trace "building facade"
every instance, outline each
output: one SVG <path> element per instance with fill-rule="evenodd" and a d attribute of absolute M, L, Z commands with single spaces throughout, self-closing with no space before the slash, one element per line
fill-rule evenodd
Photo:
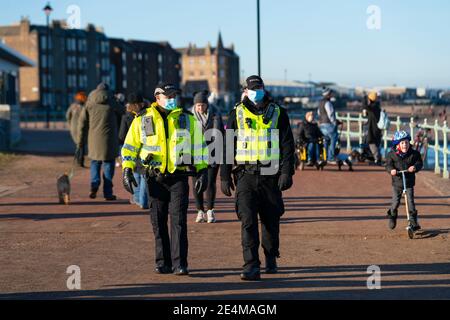
<path fill-rule="evenodd" d="M 20 75 L 19 70 L 20 67 L 33 67 L 34 63 L 29 59 L 1 43 L 0 44 L 0 150 L 7 150 L 19 142 L 21 137 L 20 125 L 19 82 Z"/>
<path fill-rule="evenodd" d="M 151 99 L 158 83 L 163 82 L 169 82 L 179 86 L 181 81 L 181 74 L 180 53 L 172 48 L 168 42 L 153 42 L 117 39 L 110 39 L 111 48 L 110 57 L 112 68 L 112 78 L 111 85 L 113 90 L 123 93 L 127 95 L 131 92 L 141 92 L 146 98 Z"/>
<path fill-rule="evenodd" d="M 219 99 L 224 99 L 226 104 L 233 103 L 240 95 L 240 75 L 239 56 L 235 53 L 233 44 L 228 48 L 224 47 L 220 32 L 216 47 L 212 47 L 209 43 L 205 48 L 198 48 L 192 44 L 185 48 L 178 49 L 182 56 L 182 78 L 183 90 L 185 95 L 192 95 L 195 91 L 208 90 L 214 96 Z"/>
<path fill-rule="evenodd" d="M 68 28 L 63 21 L 53 21 L 49 28 L 45 26 L 32 25 L 28 19 L 22 19 L 19 25 L 0 27 L 0 37 L 5 44 L 11 47 L 30 59 L 36 62 L 36 66 L 31 68 L 20 68 L 20 75 L 21 79 L 20 86 L 20 100 L 22 105 L 32 107 L 50 107 L 50 110 L 65 110 L 72 101 L 77 91 L 91 91 L 102 81 L 110 83 L 110 55 L 109 41 L 103 31 L 90 24 L 85 30 Z"/>

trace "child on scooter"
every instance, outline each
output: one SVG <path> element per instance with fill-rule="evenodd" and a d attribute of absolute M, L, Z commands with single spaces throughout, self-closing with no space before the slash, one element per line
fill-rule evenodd
<path fill-rule="evenodd" d="M 410 144 L 411 137 L 406 131 L 400 131 L 395 133 L 393 140 L 393 150 L 388 153 L 386 160 L 386 169 L 391 174 L 392 178 L 393 195 L 391 208 L 388 212 L 389 222 L 389 226 L 391 230 L 395 229 L 397 224 L 398 210 L 403 192 L 403 179 L 401 175 L 399 175 L 400 171 L 407 171 L 405 176 L 406 180 L 406 185 L 409 213 L 409 226 L 414 232 L 420 230 L 421 228 L 418 222 L 418 213 L 415 206 L 414 197 L 414 190 L 416 178 L 416 174 L 423 169 L 423 162 L 420 153 L 412 148 Z"/>

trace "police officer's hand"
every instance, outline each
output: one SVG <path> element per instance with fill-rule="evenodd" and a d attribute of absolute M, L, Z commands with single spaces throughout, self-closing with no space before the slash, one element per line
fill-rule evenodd
<path fill-rule="evenodd" d="M 127 192 L 131 193 L 133 196 L 134 192 L 133 187 L 134 184 L 134 187 L 138 187 L 138 185 L 133 175 L 133 170 L 130 168 L 125 168 L 123 172 L 123 185 Z"/>
<path fill-rule="evenodd" d="M 204 170 L 200 171 L 195 184 L 195 189 L 197 193 L 197 194 L 201 194 L 205 192 L 207 188 L 208 178 L 208 172 L 207 170 Z"/>
<path fill-rule="evenodd" d="M 281 174 L 278 184 L 280 191 L 282 191 L 282 192 L 290 189 L 293 185 L 293 180 L 291 175 L 287 174 Z"/>
<path fill-rule="evenodd" d="M 235 189 L 235 187 L 232 181 L 231 176 L 230 179 L 225 180 L 221 180 L 221 190 L 227 197 L 231 197 L 232 195 L 232 191 L 236 190 Z"/>

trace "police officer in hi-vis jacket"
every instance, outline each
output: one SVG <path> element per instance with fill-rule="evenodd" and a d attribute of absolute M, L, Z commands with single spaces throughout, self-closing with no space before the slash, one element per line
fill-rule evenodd
<path fill-rule="evenodd" d="M 270 274 L 277 273 L 277 260 L 280 256 L 279 249 L 280 218 L 285 213 L 282 192 L 291 188 L 293 184 L 295 144 L 287 111 L 271 101 L 264 89 L 263 80 L 258 76 L 251 76 L 246 81 L 247 85 L 242 102 L 229 115 L 227 126 L 227 145 L 229 145 L 229 129 L 236 133 L 232 150 L 226 149 L 226 163 L 221 168 L 221 188 L 223 193 L 230 197 L 236 182 L 236 204 L 237 214 L 241 222 L 241 232 L 244 263 L 244 269 L 240 279 L 247 281 L 260 280 L 260 261 L 258 253 L 260 243 L 258 227 L 258 214 L 262 224 L 262 234 L 261 241 L 265 256 L 266 273 Z M 230 163 L 234 156 L 234 165 Z"/>
<path fill-rule="evenodd" d="M 155 240 L 155 250 L 156 272 L 162 274 L 188 275 L 188 248 L 187 215 L 189 200 L 189 191 L 188 176 L 197 176 L 195 188 L 199 192 L 204 192 L 207 185 L 207 158 L 208 152 L 203 135 L 192 114 L 179 107 L 178 102 L 179 91 L 173 84 L 160 84 L 155 91 L 156 101 L 132 122 L 122 149 L 123 167 L 123 185 L 128 192 L 133 193 L 133 187 L 138 187 L 132 174 L 138 161 L 146 168 L 148 187 L 150 214 Z M 170 229 L 171 239 L 169 238 L 168 219 L 171 215 Z"/>

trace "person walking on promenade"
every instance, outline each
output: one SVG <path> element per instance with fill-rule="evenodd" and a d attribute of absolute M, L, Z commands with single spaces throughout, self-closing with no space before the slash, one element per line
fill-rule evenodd
<path fill-rule="evenodd" d="M 66 113 L 66 119 L 69 126 L 70 132 L 72 139 L 76 145 L 78 145 L 79 131 L 79 120 L 82 110 L 85 106 L 87 99 L 87 95 L 83 92 L 79 92 L 74 96 L 74 101 L 69 107 Z M 84 167 L 84 159 L 86 147 L 83 148 L 76 151 L 76 159 L 77 163 L 80 167 Z"/>
<path fill-rule="evenodd" d="M 117 104 L 107 84 L 101 82 L 96 89 L 89 94 L 86 106 L 81 113 L 79 121 L 80 129 L 78 144 L 79 149 L 84 148 L 84 141 L 88 141 L 88 156 L 91 160 L 91 189 L 89 197 L 95 200 L 99 188 L 101 184 L 101 170 L 103 167 L 103 194 L 106 201 L 116 201 L 116 197 L 113 193 L 113 180 L 115 168 L 115 159 L 119 151 L 118 138 L 118 117 L 122 117 L 122 109 Z"/>
<path fill-rule="evenodd" d="M 139 116 L 145 114 L 148 105 L 145 101 L 142 95 L 138 93 L 132 93 L 128 95 L 128 102 L 126 108 L 126 113 L 122 117 L 121 123 L 119 131 L 119 142 L 121 146 L 123 146 L 128 132 L 134 119 Z M 145 171 L 138 161 L 135 172 L 133 174 L 138 186 L 134 191 L 134 195 L 131 196 L 130 203 L 135 204 L 141 208 L 147 210 L 148 208 L 148 200 L 147 183 L 145 175 Z"/>
<path fill-rule="evenodd" d="M 319 120 L 319 126 L 325 138 L 325 147 L 327 151 L 327 162 L 330 164 L 336 164 L 335 153 L 337 143 L 338 135 L 338 128 L 335 109 L 332 100 L 334 92 L 330 89 L 325 89 L 322 95 L 323 99 L 320 104 L 318 112 Z"/>
<path fill-rule="evenodd" d="M 180 276 L 188 275 L 188 245 L 187 216 L 189 201 L 189 189 L 188 176 L 197 176 L 196 193 L 204 192 L 207 186 L 207 168 L 208 164 L 206 143 L 201 131 L 196 124 L 194 116 L 178 106 L 178 98 L 181 92 L 173 84 L 167 83 L 158 86 L 155 91 L 156 102 L 146 109 L 145 113 L 134 120 L 128 132 L 122 152 L 123 182 L 124 188 L 132 194 L 137 186 L 133 173 L 136 168 L 136 163 L 140 161 L 147 171 L 150 214 L 155 240 L 155 253 L 156 273 L 165 274 L 173 273 Z M 168 217 L 170 215 L 171 238 L 169 238 Z"/>
<path fill-rule="evenodd" d="M 379 129 L 378 124 L 380 122 L 381 110 L 380 104 L 378 100 L 378 96 L 376 92 L 370 92 L 367 97 L 366 104 L 363 109 L 364 113 L 367 114 L 368 122 L 367 126 L 368 130 L 366 138 L 366 142 L 369 146 L 375 160 L 375 165 L 381 165 L 382 158 L 381 155 L 380 148 L 382 140 L 382 130 Z"/>
<path fill-rule="evenodd" d="M 201 127 L 203 134 L 205 134 L 212 140 L 207 142 L 208 147 L 213 146 L 213 142 L 217 139 L 223 139 L 224 133 L 224 127 L 220 113 L 214 110 L 208 101 L 209 92 L 205 91 L 194 94 L 194 105 L 192 109 L 192 112 L 197 120 L 197 122 Z M 198 212 L 196 223 L 216 223 L 215 209 L 216 187 L 217 178 L 219 170 L 219 163 L 213 163 L 210 161 L 208 168 L 208 185 L 206 190 L 207 202 L 207 210 L 205 214 L 204 197 L 204 193 L 197 193 L 194 189 L 194 195 Z M 215 150 L 210 150 L 211 159 L 215 157 Z M 193 181 L 194 186 L 195 186 L 197 178 L 194 176 Z"/>
<path fill-rule="evenodd" d="M 226 159 L 226 164 L 221 166 L 221 189 L 226 196 L 231 197 L 235 188 L 233 180 L 236 184 L 236 205 L 237 215 L 241 222 L 241 232 L 244 263 L 241 281 L 256 281 L 261 279 L 260 268 L 259 249 L 260 243 L 258 227 L 258 214 L 262 224 L 262 246 L 264 250 L 267 274 L 278 273 L 277 260 L 280 256 L 279 248 L 280 218 L 285 212 L 282 192 L 291 188 L 293 184 L 295 143 L 287 111 L 271 101 L 265 91 L 263 80 L 258 76 L 251 76 L 246 81 L 245 98 L 229 115 L 227 126 L 227 131 L 232 130 L 233 135 L 237 130 L 237 137 L 233 148 L 229 148 L 227 140 Z M 234 165 L 227 162 L 234 159 Z"/>

